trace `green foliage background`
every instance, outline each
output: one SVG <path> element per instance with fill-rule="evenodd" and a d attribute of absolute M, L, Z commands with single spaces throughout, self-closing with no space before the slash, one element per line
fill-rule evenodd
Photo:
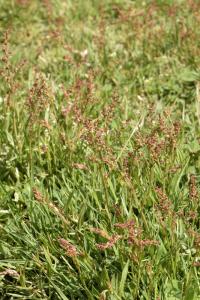
<path fill-rule="evenodd" d="M 0 254 L 0 299 L 7 299 L 150 299 L 185 300 L 200 299 L 199 267 L 200 263 L 199 193 L 200 149 L 200 70 L 200 6 L 199 1 L 191 1 L 65 0 L 8 0 L 0 0 L 0 31 L 1 35 L 0 90 L 0 229 L 1 233 Z M 106 238 L 94 232 L 90 228 L 99 228 L 112 237 L 120 234 L 120 238 L 111 248 L 101 251 L 97 245 L 107 243 Z M 128 228 L 122 229 L 115 227 L 116 223 L 127 224 L 132 219 L 134 223 L 135 240 L 131 243 Z M 58 241 L 62 237 L 77 249 L 77 255 L 71 257 Z M 142 246 L 141 242 L 155 241 L 159 244 Z"/>

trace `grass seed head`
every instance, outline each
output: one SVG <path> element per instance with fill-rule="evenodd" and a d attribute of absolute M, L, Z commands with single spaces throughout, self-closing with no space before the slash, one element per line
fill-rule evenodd
<path fill-rule="evenodd" d="M 112 236 L 111 236 L 108 242 L 104 243 L 96 244 L 96 247 L 100 250 L 104 250 L 112 248 L 121 238 L 122 240 L 122 236 L 120 235 L 114 235 Z"/>
<path fill-rule="evenodd" d="M 76 247 L 70 243 L 70 242 L 63 238 L 59 238 L 58 241 L 60 245 L 66 252 L 67 256 L 72 257 L 76 257 L 80 254 L 79 253 Z"/>
<path fill-rule="evenodd" d="M 189 188 L 189 196 L 192 201 L 194 200 L 195 202 L 198 198 L 198 192 L 196 183 L 196 179 L 195 175 L 191 175 L 190 177 Z"/>

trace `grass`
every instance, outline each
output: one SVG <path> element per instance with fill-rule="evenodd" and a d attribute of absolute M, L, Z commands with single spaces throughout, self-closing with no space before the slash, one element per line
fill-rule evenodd
<path fill-rule="evenodd" d="M 174 1 L 84 0 L 34 0 L 0 0 L 0 30 L 1 34 L 0 89 L 0 229 L 1 233 L 0 254 L 0 299 L 87 299 L 112 300 L 123 299 L 170 300 L 181 299 L 185 300 L 200 299 L 200 224 L 199 220 L 200 144 L 200 69 L 200 32 L 200 6 L 198 1 Z"/>

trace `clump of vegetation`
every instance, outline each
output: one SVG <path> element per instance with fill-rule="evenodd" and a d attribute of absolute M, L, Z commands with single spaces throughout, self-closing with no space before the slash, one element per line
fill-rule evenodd
<path fill-rule="evenodd" d="M 199 42 L 200 4 L 196 1 L 122 1 L 104 0 L 100 1 L 62 0 L 15 0 L 1 1 L 0 20 L 1 41 L 0 64 L 0 196 L 1 200 L 0 219 L 1 240 L 0 249 L 0 299 L 97 299 L 101 300 L 130 299 L 176 299 L 193 300 L 200 299 L 200 236 L 199 207 L 200 141 L 200 101 Z"/>

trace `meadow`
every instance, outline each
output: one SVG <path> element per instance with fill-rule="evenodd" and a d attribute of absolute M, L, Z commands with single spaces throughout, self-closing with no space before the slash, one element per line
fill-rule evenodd
<path fill-rule="evenodd" d="M 200 206 L 199 202 L 200 160 L 200 2 L 193 0 L 145 0 L 0 0 L 0 237 L 0 300 L 28 299 L 77 300 L 196 300 L 200 299 Z"/>

